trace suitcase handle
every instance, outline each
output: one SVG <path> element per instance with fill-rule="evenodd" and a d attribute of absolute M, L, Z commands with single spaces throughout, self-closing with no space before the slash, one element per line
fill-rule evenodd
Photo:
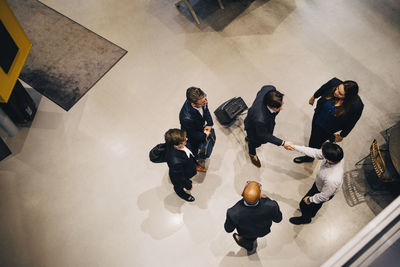
<path fill-rule="evenodd" d="M 223 104 L 220 108 L 223 109 L 225 108 L 225 106 L 236 100 L 238 97 L 235 97 L 231 99 Z"/>

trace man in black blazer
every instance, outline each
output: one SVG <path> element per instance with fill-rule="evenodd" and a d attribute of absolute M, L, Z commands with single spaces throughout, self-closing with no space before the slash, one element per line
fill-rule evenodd
<path fill-rule="evenodd" d="M 191 202 L 196 199 L 189 193 L 192 188 L 192 181 L 190 180 L 193 176 L 197 174 L 196 167 L 196 162 L 192 152 L 189 144 L 187 144 L 186 132 L 180 129 L 170 129 L 165 133 L 166 149 L 166 154 L 165 158 L 169 168 L 169 176 L 172 183 L 174 187 L 174 190 L 179 197 L 187 201 Z"/>
<path fill-rule="evenodd" d="M 232 207 L 228 209 L 224 226 L 225 230 L 229 233 L 237 229 L 238 234 L 234 233 L 233 237 L 238 245 L 246 249 L 249 255 L 254 254 L 256 251 L 258 237 L 263 237 L 269 233 L 272 222 L 279 223 L 282 219 L 282 214 L 277 202 L 268 198 L 267 196 L 261 193 L 261 184 L 255 181 L 249 181 L 245 187 L 242 194 L 243 198 Z"/>
<path fill-rule="evenodd" d="M 246 141 L 248 142 L 249 154 L 252 163 L 257 167 L 261 167 L 261 163 L 256 154 L 256 148 L 268 142 L 280 146 L 284 146 L 287 150 L 288 148 L 284 141 L 279 138 L 274 136 L 273 133 L 275 125 L 275 117 L 283 108 L 283 94 L 276 90 L 274 86 L 268 85 L 262 87 L 258 93 L 252 105 L 249 109 L 247 116 L 244 121 L 245 129 L 247 133 Z"/>
<path fill-rule="evenodd" d="M 209 111 L 208 106 L 207 96 L 200 88 L 194 87 L 189 87 L 186 92 L 186 100 L 179 114 L 179 118 L 181 126 L 181 128 L 187 132 L 188 141 L 190 144 L 195 157 L 197 156 L 199 147 L 201 143 L 206 141 L 206 139 L 209 135 L 213 126 L 213 120 Z M 197 171 L 204 172 L 206 171 L 206 168 L 197 163 Z"/>

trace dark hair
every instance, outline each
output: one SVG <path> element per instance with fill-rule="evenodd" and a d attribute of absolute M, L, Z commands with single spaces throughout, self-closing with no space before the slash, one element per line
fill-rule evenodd
<path fill-rule="evenodd" d="M 352 105 L 356 100 L 358 96 L 358 93 L 359 89 L 358 85 L 355 81 L 347 80 L 342 83 L 344 85 L 345 97 L 344 97 L 342 105 L 336 109 L 334 115 L 336 116 L 340 116 L 346 114 L 350 109 Z M 328 96 L 327 99 L 333 99 L 334 97 L 334 93 L 337 87 L 334 87 L 331 92 Z"/>
<path fill-rule="evenodd" d="M 323 155 L 325 158 L 326 159 L 335 163 L 336 163 L 340 162 L 343 158 L 344 154 L 342 148 L 338 145 L 334 143 L 328 142 L 327 142 L 322 145 L 322 151 Z"/>
<path fill-rule="evenodd" d="M 282 106 L 283 96 L 285 95 L 276 90 L 272 90 L 270 91 L 264 95 L 263 102 L 264 106 L 268 106 L 272 108 L 279 108 Z"/>
<path fill-rule="evenodd" d="M 205 92 L 200 89 L 200 88 L 195 87 L 191 87 L 186 90 L 186 97 L 189 102 L 195 104 L 197 104 L 197 101 L 205 97 L 206 96 Z"/>
<path fill-rule="evenodd" d="M 186 132 L 183 130 L 175 128 L 171 129 L 170 129 L 165 133 L 164 138 L 165 136 L 165 141 L 167 144 L 168 145 L 178 145 L 185 141 L 186 139 Z"/>

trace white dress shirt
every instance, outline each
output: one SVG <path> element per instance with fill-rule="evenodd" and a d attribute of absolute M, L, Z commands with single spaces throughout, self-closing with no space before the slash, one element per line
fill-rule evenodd
<path fill-rule="evenodd" d="M 190 149 L 188 149 L 185 145 L 183 149 L 178 149 L 184 151 L 186 154 L 189 159 L 191 154 L 193 157 L 192 151 L 191 153 Z"/>
<path fill-rule="evenodd" d="M 315 182 L 316 186 L 320 193 L 316 194 L 309 198 L 310 202 L 318 204 L 327 201 L 339 191 L 343 181 L 344 164 L 344 160 L 342 160 L 336 164 L 331 164 L 327 162 L 322 153 L 322 149 L 318 149 L 307 147 L 295 145 L 294 147 L 296 151 L 297 151 L 322 161 L 320 168 L 316 176 Z"/>
<path fill-rule="evenodd" d="M 267 105 L 267 109 L 271 112 L 269 113 L 278 113 L 275 111 Z"/>
<path fill-rule="evenodd" d="M 202 107 L 196 108 L 198 107 L 194 107 L 194 109 L 195 109 L 199 112 L 202 117 L 204 116 L 204 112 Z"/>

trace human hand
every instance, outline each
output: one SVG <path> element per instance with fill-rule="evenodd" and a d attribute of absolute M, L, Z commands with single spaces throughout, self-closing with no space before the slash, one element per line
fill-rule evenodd
<path fill-rule="evenodd" d="M 287 150 L 292 150 L 293 152 L 294 148 L 294 143 L 290 141 L 284 141 L 283 147 Z"/>
<path fill-rule="evenodd" d="M 213 126 L 206 126 L 205 125 L 204 130 L 211 131 L 212 127 Z"/>
<path fill-rule="evenodd" d="M 261 198 L 267 198 L 267 195 L 263 193 L 262 195 L 261 193 Z"/>
<path fill-rule="evenodd" d="M 309 104 L 312 106 L 313 106 L 315 99 L 313 95 L 309 100 Z"/>
<path fill-rule="evenodd" d="M 308 205 L 312 204 L 311 203 L 310 199 L 309 201 L 309 196 L 307 196 L 302 200 Z"/>
<path fill-rule="evenodd" d="M 334 143 L 337 143 L 342 141 L 343 139 L 343 137 L 337 134 L 334 134 L 335 138 Z"/>
<path fill-rule="evenodd" d="M 209 134 L 210 136 L 211 130 L 210 129 L 204 128 L 203 132 L 205 133 L 207 138 L 208 138 Z"/>

